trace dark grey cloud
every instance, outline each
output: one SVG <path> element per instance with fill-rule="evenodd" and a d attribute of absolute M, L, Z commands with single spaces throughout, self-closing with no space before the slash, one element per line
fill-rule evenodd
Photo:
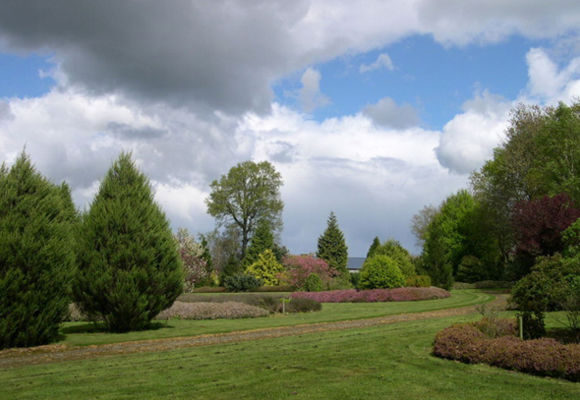
<path fill-rule="evenodd" d="M 0 1 L 0 38 L 10 49 L 18 51 L 44 51 L 58 62 L 69 83 L 79 85 L 94 93 L 121 92 L 142 100 L 170 102 L 175 105 L 200 105 L 231 112 L 250 110 L 267 111 L 272 100 L 271 81 L 282 73 L 287 72 L 294 66 L 287 55 L 295 53 L 293 40 L 287 29 L 307 12 L 304 1 L 274 2 L 267 0 L 236 2 L 224 0 L 212 0 L 210 5 L 203 1 L 175 0 L 168 2 L 153 0 L 131 1 L 105 0 L 100 1 L 84 0 Z"/>
<path fill-rule="evenodd" d="M 366 106 L 363 110 L 363 113 L 373 120 L 374 123 L 380 126 L 402 129 L 419 125 L 420 120 L 416 110 L 410 104 L 397 105 L 395 101 L 389 97 L 385 97 L 374 104 Z"/>
<path fill-rule="evenodd" d="M 107 124 L 107 131 L 115 136 L 119 138 L 126 139 L 140 139 L 144 140 L 161 138 L 167 134 L 167 130 L 150 127 L 136 128 L 130 125 L 116 122 L 111 122 Z"/>

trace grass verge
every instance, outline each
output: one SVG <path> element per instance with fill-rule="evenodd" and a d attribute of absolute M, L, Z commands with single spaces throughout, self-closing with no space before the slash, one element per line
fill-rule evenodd
<path fill-rule="evenodd" d="M 431 357 L 432 340 L 436 332 L 454 323 L 477 319 L 477 314 L 467 316 L 400 323 L 370 328 L 323 332 L 289 337 L 140 354 L 114 356 L 0 370 L 0 380 L 3 384 L 0 399 L 67 399 L 71 398 L 100 399 L 365 399 L 378 398 L 420 399 L 571 399 L 580 397 L 580 385 L 561 380 L 536 377 L 482 365 L 469 365 Z"/>

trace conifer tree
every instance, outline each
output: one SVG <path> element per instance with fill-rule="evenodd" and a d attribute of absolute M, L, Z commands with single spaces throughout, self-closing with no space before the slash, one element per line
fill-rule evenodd
<path fill-rule="evenodd" d="M 263 282 L 264 285 L 273 286 L 279 285 L 280 281 L 279 276 L 284 270 L 283 264 L 278 263 L 272 250 L 268 249 L 263 252 L 264 253 L 259 254 L 258 259 L 246 269 L 246 273 L 255 277 Z"/>
<path fill-rule="evenodd" d="M 244 265 L 248 266 L 252 264 L 257 261 L 260 254 L 267 250 L 273 250 L 275 245 L 274 236 L 270 227 L 270 223 L 266 220 L 260 221 L 252 238 L 244 259 Z"/>
<path fill-rule="evenodd" d="M 366 256 L 367 259 L 372 257 L 375 253 L 378 248 L 379 248 L 381 244 L 379 238 L 375 236 L 371 245 L 369 248 L 369 249 Z"/>
<path fill-rule="evenodd" d="M 37 172 L 23 152 L 9 171 L 4 165 L 0 169 L 0 348 L 39 345 L 48 343 L 57 339 L 59 324 L 67 313 L 70 300 L 70 284 L 75 262 L 73 227 L 75 222 L 76 214 L 68 188 L 65 184 L 59 187 L 52 184 Z"/>
<path fill-rule="evenodd" d="M 146 328 L 150 321 L 161 311 L 171 305 L 183 289 L 183 273 L 176 242 L 173 237 L 166 217 L 154 200 L 148 180 L 134 165 L 129 154 L 123 153 L 113 164 L 104 179 L 88 213 L 84 216 L 78 277 L 74 293 L 80 308 L 90 316 L 102 318 L 109 330 L 119 332 Z"/>
<path fill-rule="evenodd" d="M 318 249 L 316 256 L 326 261 L 329 266 L 337 270 L 344 277 L 348 277 L 347 263 L 348 251 L 342 231 L 338 227 L 337 219 L 333 211 L 331 212 L 327 223 L 327 227 L 323 234 L 318 238 Z"/>

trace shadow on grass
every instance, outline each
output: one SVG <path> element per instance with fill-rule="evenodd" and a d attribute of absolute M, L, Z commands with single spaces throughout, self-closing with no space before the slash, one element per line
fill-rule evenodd
<path fill-rule="evenodd" d="M 62 335 L 72 334 L 87 333 L 112 333 L 107 330 L 105 325 L 100 322 L 93 323 L 92 322 L 76 325 L 64 327 L 60 330 Z M 144 329 L 140 331 L 155 330 L 169 328 L 171 329 L 175 327 L 170 325 L 166 322 L 156 321 L 151 323 Z M 118 332 L 111 332 L 114 333 L 120 333 Z"/>

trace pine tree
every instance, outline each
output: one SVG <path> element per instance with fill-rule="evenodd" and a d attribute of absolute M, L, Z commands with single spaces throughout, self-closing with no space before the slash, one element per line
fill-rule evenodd
<path fill-rule="evenodd" d="M 266 220 L 260 221 L 252 238 L 244 259 L 244 265 L 248 266 L 252 264 L 257 261 L 260 254 L 267 250 L 273 250 L 275 245 L 274 236 L 270 227 L 270 223 Z"/>
<path fill-rule="evenodd" d="M 80 308 L 90 316 L 102 318 L 109 330 L 119 332 L 146 328 L 150 321 L 161 311 L 171 305 L 183 289 L 183 271 L 176 244 L 166 218 L 154 200 L 148 180 L 134 165 L 129 154 L 121 154 L 111 167 L 104 179 L 87 215 L 84 216 L 78 277 L 74 293 Z"/>
<path fill-rule="evenodd" d="M 377 249 L 378 248 L 379 248 L 381 244 L 379 238 L 377 237 L 375 237 L 367 253 L 366 257 L 367 259 L 372 257 L 375 253 Z"/>
<path fill-rule="evenodd" d="M 343 234 L 339 228 L 335 214 L 332 211 L 327 222 L 327 227 L 323 234 L 318 238 L 318 249 L 316 256 L 326 261 L 329 265 L 331 267 L 335 269 L 344 277 L 348 277 L 347 263 L 348 251 Z"/>
<path fill-rule="evenodd" d="M 75 262 L 73 227 L 76 215 L 67 185 L 57 187 L 44 178 L 35 170 L 27 156 L 23 153 L 9 171 L 4 165 L 0 170 L 0 348 L 39 345 L 48 343 L 57 339 L 59 325 L 68 310 L 71 278 L 74 270 Z"/>

